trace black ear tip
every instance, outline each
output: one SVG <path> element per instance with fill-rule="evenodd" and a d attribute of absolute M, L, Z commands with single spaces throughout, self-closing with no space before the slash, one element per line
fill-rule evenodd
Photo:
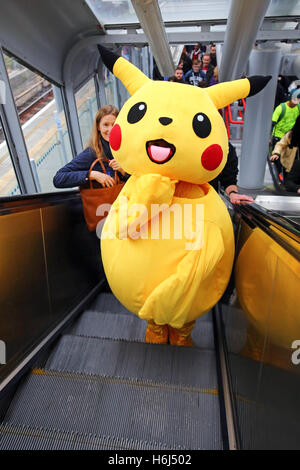
<path fill-rule="evenodd" d="M 252 77 L 248 77 L 248 79 L 250 83 L 250 90 L 249 97 L 254 95 L 260 92 L 267 84 L 272 78 L 272 76 L 250 76 Z"/>
<path fill-rule="evenodd" d="M 120 56 L 111 51 L 105 47 L 99 44 L 97 46 L 101 57 L 103 62 L 108 69 L 113 73 L 113 67 L 115 63 L 119 58 Z"/>

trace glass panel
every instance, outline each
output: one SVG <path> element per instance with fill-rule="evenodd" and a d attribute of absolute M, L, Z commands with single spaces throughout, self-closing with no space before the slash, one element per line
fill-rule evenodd
<path fill-rule="evenodd" d="M 266 324 L 263 353 L 261 359 L 261 378 L 258 389 L 257 396 L 260 411 L 258 416 L 263 428 L 259 442 L 260 448 L 271 449 L 300 449 L 299 430 L 300 411 L 299 406 L 300 380 L 300 325 L 299 308 L 300 302 L 299 283 L 300 279 L 299 270 L 299 262 L 282 248 L 278 246 L 273 246 L 273 263 L 272 296 L 269 308 L 269 313 Z M 267 262 L 271 259 L 269 252 Z"/>
<path fill-rule="evenodd" d="M 160 0 L 159 3 L 162 15 L 163 21 L 178 21 L 179 19 L 182 21 L 191 21 L 196 19 L 203 20 L 228 18 L 230 2 L 229 0 L 220 0 L 212 2 L 210 1 L 200 1 L 188 0 L 184 2 L 176 0 Z"/>
<path fill-rule="evenodd" d="M 205 0 L 184 0 L 159 0 L 158 2 L 162 15 L 163 21 L 182 21 L 205 20 L 227 19 L 230 6 L 230 0 L 217 0 L 213 1 Z M 105 24 L 139 23 L 133 7 L 129 0 L 86 0 L 86 2 L 97 18 Z M 272 0 L 265 17 L 272 16 L 296 16 L 300 14 L 300 0 Z"/>
<path fill-rule="evenodd" d="M 78 116 L 83 146 L 84 149 L 87 145 L 88 141 L 91 134 L 93 122 L 98 109 L 94 79 L 95 78 L 91 78 L 75 95 Z"/>
<path fill-rule="evenodd" d="M 300 330 L 299 307 L 300 303 L 299 276 L 299 262 L 270 237 L 258 228 L 250 228 L 243 220 L 240 225 L 237 247 L 237 258 L 235 266 L 235 289 L 230 292 L 222 307 L 233 387 L 236 400 L 236 408 L 243 449 L 300 449 L 298 426 L 300 417 L 298 402 L 300 390 Z M 292 246 L 299 251 L 299 244 L 286 236 Z"/>
<path fill-rule="evenodd" d="M 230 3 L 229 0 L 221 0 L 213 2 L 207 1 L 184 0 L 159 0 L 158 2 L 161 12 L 164 21 L 183 21 L 199 19 L 214 19 L 227 18 Z M 86 2 L 98 19 L 105 24 L 139 23 L 133 7 L 130 1 L 110 0 L 86 0 Z"/>
<path fill-rule="evenodd" d="M 126 29 L 109 29 L 105 32 L 109 35 L 111 34 L 112 35 L 118 34 L 120 35 L 124 35 L 124 36 L 128 34 L 128 30 Z"/>
<path fill-rule="evenodd" d="M 107 104 L 112 104 L 116 107 L 118 108 L 119 107 L 118 100 L 117 85 L 117 81 L 116 77 L 112 74 L 106 68 L 102 71 L 104 71 L 104 80 L 106 99 Z"/>
<path fill-rule="evenodd" d="M 20 190 L 16 176 L 14 170 L 12 163 L 10 154 L 2 126 L 1 119 L 0 122 L 0 196 L 10 196 L 20 194 Z"/>
<path fill-rule="evenodd" d="M 81 201 L 76 197 L 59 204 L 42 203 L 42 208 L 35 206 L 21 209 L 21 205 L 6 205 L 7 214 L 1 213 L 1 229 L 0 244 L 2 276 L 0 286 L 0 380 L 1 382 L 45 337 L 91 290 L 104 276 L 102 267 L 98 260 L 99 256 L 99 239 L 88 231 L 81 213 Z"/>
<path fill-rule="evenodd" d="M 99 21 L 106 24 L 133 23 L 139 23 L 133 7 L 130 1 L 126 0 L 85 0 L 87 4 Z"/>
<path fill-rule="evenodd" d="M 296 16 L 300 14 L 300 1 L 298 0 L 272 0 L 271 4 L 269 6 L 267 11 L 266 16 Z"/>
<path fill-rule="evenodd" d="M 59 89 L 36 73 L 28 69 L 10 57 L 4 55 L 6 65 L 12 90 L 19 116 L 29 156 L 39 191 L 46 192 L 55 191 L 52 180 L 57 170 L 63 166 L 72 159 L 72 155 L 66 121 Z"/>

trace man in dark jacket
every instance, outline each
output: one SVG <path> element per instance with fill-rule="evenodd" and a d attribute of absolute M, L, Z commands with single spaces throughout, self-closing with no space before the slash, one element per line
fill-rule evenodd
<path fill-rule="evenodd" d="M 290 171 L 287 175 L 285 181 L 285 186 L 288 191 L 293 192 L 300 194 L 300 161 L 299 159 L 295 159 L 294 163 Z"/>
<path fill-rule="evenodd" d="M 211 184 L 218 193 L 220 185 L 224 189 L 225 193 L 229 196 L 231 204 L 239 204 L 247 202 L 254 202 L 253 198 L 250 196 L 238 193 L 237 183 L 238 167 L 238 160 L 234 146 L 229 142 L 229 151 L 227 161 L 225 166 L 220 174 L 213 180 L 208 183 Z"/>
<path fill-rule="evenodd" d="M 218 66 L 217 65 L 216 50 L 216 46 L 215 44 L 211 44 L 210 49 L 210 64 L 214 67 Z"/>
<path fill-rule="evenodd" d="M 214 66 L 209 62 L 211 61 L 210 56 L 209 54 L 204 54 L 202 58 L 202 65 L 201 70 L 205 75 L 205 80 L 209 83 L 212 76 L 214 72 Z"/>

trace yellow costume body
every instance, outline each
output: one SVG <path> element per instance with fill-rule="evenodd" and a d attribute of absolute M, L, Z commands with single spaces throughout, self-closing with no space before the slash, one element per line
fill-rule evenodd
<path fill-rule="evenodd" d="M 209 310 L 221 297 L 226 287 L 231 272 L 234 254 L 234 239 L 231 221 L 224 203 L 208 182 L 215 178 L 223 169 L 227 160 L 228 146 L 227 134 L 223 120 L 218 110 L 237 99 L 248 96 L 253 85 L 248 78 L 216 85 L 207 89 L 171 82 L 154 82 L 124 58 L 116 56 L 99 45 L 100 53 L 105 64 L 123 83 L 131 95 L 121 110 L 110 135 L 110 145 L 114 156 L 124 170 L 131 175 L 109 213 L 101 234 L 101 248 L 103 263 L 107 279 L 114 294 L 131 312 L 148 321 L 146 342 L 168 342 L 168 329 L 172 344 L 191 345 L 190 334 L 194 320 Z"/>
<path fill-rule="evenodd" d="M 158 325 L 168 324 L 175 328 L 180 328 L 186 323 L 193 321 L 211 308 L 221 297 L 227 285 L 231 271 L 234 253 L 233 234 L 231 219 L 221 199 L 210 185 L 199 186 L 178 182 L 171 206 L 178 208 L 177 212 L 165 210 L 170 213 L 170 239 L 163 239 L 162 234 L 164 212 L 149 221 L 143 234 L 149 238 L 129 239 L 110 239 L 116 225 L 117 211 L 111 210 L 103 229 L 101 248 L 105 271 L 114 295 L 132 312 L 147 320 L 152 320 Z M 192 230 L 195 235 L 187 238 L 184 233 L 181 239 L 176 239 L 176 228 L 180 224 L 184 227 L 184 207 L 187 203 L 193 205 Z M 200 232 L 196 234 L 196 203 L 203 207 L 203 212 L 197 215 L 203 216 L 200 225 Z M 119 197 L 125 194 L 133 183 L 131 178 Z M 159 233 L 159 239 L 151 239 L 151 232 L 153 236 Z M 201 247 L 197 248 L 197 242 Z"/>

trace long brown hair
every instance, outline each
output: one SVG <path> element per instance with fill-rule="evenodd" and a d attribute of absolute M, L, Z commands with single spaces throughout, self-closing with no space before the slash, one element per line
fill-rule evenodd
<path fill-rule="evenodd" d="M 115 106 L 111 105 L 107 105 L 100 108 L 97 113 L 94 120 L 92 131 L 90 138 L 88 142 L 88 147 L 92 148 L 95 152 L 97 158 L 102 160 L 105 157 L 101 141 L 101 134 L 99 130 L 99 124 L 102 118 L 103 117 L 109 115 L 118 116 L 119 112 Z"/>

